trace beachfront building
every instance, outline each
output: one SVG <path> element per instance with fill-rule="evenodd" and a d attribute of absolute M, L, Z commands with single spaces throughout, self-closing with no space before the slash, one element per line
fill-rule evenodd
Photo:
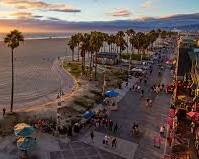
<path fill-rule="evenodd" d="M 110 52 L 100 52 L 98 53 L 97 54 L 97 63 L 99 64 L 114 65 L 118 64 L 119 62 L 119 54 Z"/>

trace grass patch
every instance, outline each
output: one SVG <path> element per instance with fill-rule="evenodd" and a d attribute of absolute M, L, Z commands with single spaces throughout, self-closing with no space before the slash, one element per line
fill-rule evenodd
<path fill-rule="evenodd" d="M 88 110 L 94 106 L 95 103 L 96 102 L 91 99 L 82 97 L 77 97 L 74 101 L 75 104 L 79 105 L 87 110 Z"/>
<path fill-rule="evenodd" d="M 70 73 L 76 78 L 79 78 L 81 76 L 82 72 L 81 63 L 79 62 L 64 62 L 63 66 L 64 68 L 65 69 Z"/>

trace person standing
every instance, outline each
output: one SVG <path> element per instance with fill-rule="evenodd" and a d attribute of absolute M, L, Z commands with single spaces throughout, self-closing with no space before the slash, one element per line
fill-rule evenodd
<path fill-rule="evenodd" d="M 6 112 L 6 108 L 3 108 L 3 118 L 5 116 Z"/>
<path fill-rule="evenodd" d="M 141 97 L 145 96 L 144 95 L 144 90 L 142 88 L 141 93 Z"/>
<path fill-rule="evenodd" d="M 118 127 L 117 122 L 114 126 L 113 132 L 116 133 L 117 133 L 118 129 Z"/>
<path fill-rule="evenodd" d="M 114 137 L 112 140 L 112 148 L 116 148 L 117 146 L 117 139 Z"/>
<path fill-rule="evenodd" d="M 90 136 L 93 143 L 94 143 L 94 134 L 93 129 L 90 133 Z"/>

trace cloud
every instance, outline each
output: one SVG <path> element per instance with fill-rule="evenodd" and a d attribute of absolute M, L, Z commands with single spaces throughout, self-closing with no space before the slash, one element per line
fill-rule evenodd
<path fill-rule="evenodd" d="M 44 17 L 40 15 L 36 15 L 30 12 L 26 12 L 24 11 L 22 12 L 7 12 L 0 14 L 0 17 L 4 17 L 6 19 L 40 19 L 44 18 Z"/>
<path fill-rule="evenodd" d="M 53 19 L 49 18 L 45 20 L 37 19 L 0 19 L 0 32 L 5 31 L 7 32 L 11 30 L 16 28 L 23 32 L 73 32 L 97 30 L 104 31 L 112 32 L 120 30 L 125 30 L 129 28 L 130 27 L 138 31 L 142 30 L 146 30 L 159 28 L 168 29 L 173 29 L 173 28 L 194 26 L 198 31 L 199 27 L 199 14 L 197 13 L 198 14 L 176 15 L 171 17 L 165 18 L 148 18 L 141 20 L 125 20 L 105 21 L 101 21 L 83 22 L 63 21 L 65 20 Z"/>
<path fill-rule="evenodd" d="M 119 8 L 117 9 L 116 9 L 111 12 L 107 13 L 109 15 L 116 17 L 129 17 L 132 13 L 128 10 L 130 9 Z"/>
<path fill-rule="evenodd" d="M 81 12 L 81 10 L 73 7 L 72 5 L 63 3 L 49 3 L 37 0 L 1 0 L 0 3 L 4 5 L 9 5 L 9 6 L 11 5 L 15 8 L 22 10 L 26 9 L 37 10 L 49 11 L 64 12 Z"/>
<path fill-rule="evenodd" d="M 144 2 L 141 6 L 144 8 L 151 8 L 152 6 L 152 1 L 150 0 L 148 0 Z"/>

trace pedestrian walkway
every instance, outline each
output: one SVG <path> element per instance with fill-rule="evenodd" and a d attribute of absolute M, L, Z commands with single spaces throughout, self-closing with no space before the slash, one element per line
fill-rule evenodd
<path fill-rule="evenodd" d="M 155 136 L 159 135 L 159 129 L 161 124 L 165 124 L 167 114 L 170 104 L 170 95 L 163 93 L 158 94 L 151 93 L 151 86 L 158 83 L 162 83 L 166 84 L 171 80 L 170 75 L 170 70 L 165 70 L 162 76 L 158 76 L 158 66 L 154 66 L 153 72 L 148 79 L 147 84 L 139 84 L 144 91 L 144 97 L 141 97 L 140 93 L 129 91 L 119 103 L 118 106 L 118 111 L 111 113 L 110 118 L 113 122 L 118 124 L 119 128 L 118 133 L 115 135 L 119 138 L 125 141 L 132 142 L 130 143 L 135 144 L 138 146 L 134 155 L 134 159 L 159 159 L 163 156 L 164 148 L 164 144 L 165 140 L 162 138 L 160 149 L 154 147 L 154 140 L 153 140 Z M 131 136 L 130 133 L 132 126 L 134 122 L 138 123 L 140 132 L 139 137 L 135 136 Z M 153 102 L 151 110 L 147 109 L 146 110 L 145 101 L 148 96 Z M 106 135 L 107 131 L 103 129 L 98 129 L 96 130 Z"/>
<path fill-rule="evenodd" d="M 130 159 L 134 158 L 134 155 L 137 149 L 138 145 L 132 142 L 127 141 L 120 138 L 116 138 L 117 140 L 117 147 L 112 149 L 111 144 L 110 142 L 109 145 L 107 145 L 103 144 L 103 141 L 104 137 L 106 134 L 94 131 L 94 144 L 92 141 L 90 137 L 90 133 L 87 133 L 82 139 L 81 137 L 81 141 L 86 143 L 92 146 L 94 146 L 98 148 L 111 153 L 123 157 L 121 158 Z"/>

